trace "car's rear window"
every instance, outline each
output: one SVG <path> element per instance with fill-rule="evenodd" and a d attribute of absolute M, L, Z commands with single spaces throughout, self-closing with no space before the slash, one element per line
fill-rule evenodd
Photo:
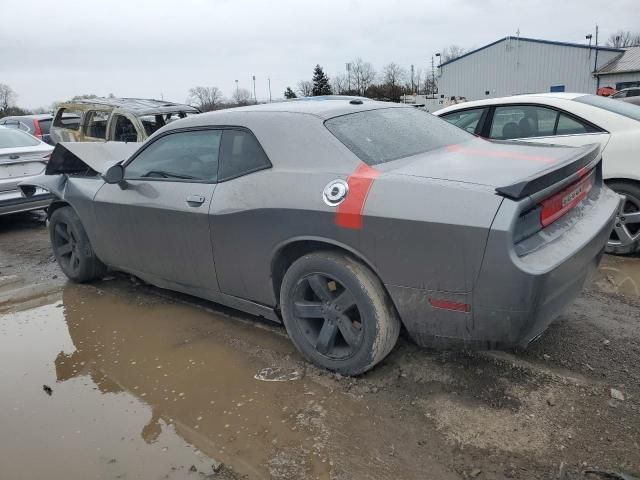
<path fill-rule="evenodd" d="M 0 128 L 0 148 L 14 148 L 36 146 L 40 144 L 40 141 L 34 137 L 22 131 L 14 129 Z"/>
<path fill-rule="evenodd" d="M 470 140 L 473 136 L 441 119 L 430 114 L 412 107 L 406 108 L 385 108 L 344 115 L 327 120 L 324 124 L 329 130 L 335 136 L 360 159 L 371 166 L 418 154 L 448 145 Z"/>
<path fill-rule="evenodd" d="M 586 104 L 612 112 L 635 120 L 640 121 L 640 106 L 610 98 L 593 95 L 585 95 L 583 96 L 577 97 L 573 100 L 575 101 Z"/>

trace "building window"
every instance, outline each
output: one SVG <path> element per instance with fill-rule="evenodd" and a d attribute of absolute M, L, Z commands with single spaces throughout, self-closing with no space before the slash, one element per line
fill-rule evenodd
<path fill-rule="evenodd" d="M 565 92 L 565 85 L 556 85 L 550 87 L 550 92 Z"/>

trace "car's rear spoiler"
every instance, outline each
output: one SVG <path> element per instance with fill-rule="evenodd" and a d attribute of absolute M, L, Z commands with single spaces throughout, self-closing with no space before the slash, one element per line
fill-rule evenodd
<path fill-rule="evenodd" d="M 549 168 L 530 177 L 525 178 L 512 184 L 496 188 L 496 192 L 501 195 L 515 200 L 519 200 L 544 190 L 556 184 L 565 184 L 575 179 L 580 177 L 595 166 L 600 159 L 600 144 L 591 144 L 578 148 L 572 149 L 575 153 L 565 160 Z"/>
<path fill-rule="evenodd" d="M 111 166 L 128 158 L 140 147 L 141 143 L 109 142 L 60 142 L 55 146 L 45 171 L 45 175 L 70 174 L 76 174 L 103 173 Z"/>

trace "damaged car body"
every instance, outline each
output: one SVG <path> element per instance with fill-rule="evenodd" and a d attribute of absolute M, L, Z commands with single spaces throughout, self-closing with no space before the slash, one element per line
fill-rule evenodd
<path fill-rule="evenodd" d="M 184 118 L 190 115 L 200 113 L 197 108 L 187 105 L 162 100 L 129 98 L 98 98 L 82 99 L 61 103 L 58 107 L 50 129 L 50 137 L 53 144 L 60 142 L 84 142 L 95 141 L 142 142 L 159 129 L 173 121 Z"/>
<path fill-rule="evenodd" d="M 524 346 L 537 337 L 579 293 L 588 275 L 597 267 L 615 218 L 620 198 L 603 184 L 599 146 L 576 148 L 484 141 L 410 106 L 369 101 L 329 100 L 321 102 L 290 102 L 246 107 L 193 116 L 164 126 L 141 145 L 117 143 L 62 143 L 57 146 L 44 174 L 21 187 L 27 196 L 37 187 L 47 189 L 56 197 L 49 210 L 51 239 L 54 253 L 67 277 L 80 282 L 101 278 L 108 268 L 131 273 L 156 286 L 191 294 L 282 323 L 303 357 L 324 368 L 353 375 L 369 370 L 392 350 L 402 324 L 417 343 L 424 346 L 462 345 L 478 348 Z"/>

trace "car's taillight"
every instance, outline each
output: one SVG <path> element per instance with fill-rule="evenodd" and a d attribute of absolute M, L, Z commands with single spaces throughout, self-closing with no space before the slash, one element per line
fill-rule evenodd
<path fill-rule="evenodd" d="M 531 208 L 521 213 L 514 232 L 514 243 L 518 243 L 525 239 L 530 237 L 551 224 L 566 214 L 580 203 L 589 194 L 595 183 L 595 169 L 589 170 L 585 169 L 579 172 L 579 179 L 575 181 L 560 191 L 543 200 Z"/>
<path fill-rule="evenodd" d="M 38 119 L 34 120 L 34 131 L 33 135 L 39 138 L 42 138 L 42 132 L 39 121 Z"/>
<path fill-rule="evenodd" d="M 554 222 L 572 209 L 584 199 L 592 188 L 594 183 L 594 173 L 593 170 L 580 179 L 562 190 L 541 202 L 540 222 L 544 228 Z"/>

